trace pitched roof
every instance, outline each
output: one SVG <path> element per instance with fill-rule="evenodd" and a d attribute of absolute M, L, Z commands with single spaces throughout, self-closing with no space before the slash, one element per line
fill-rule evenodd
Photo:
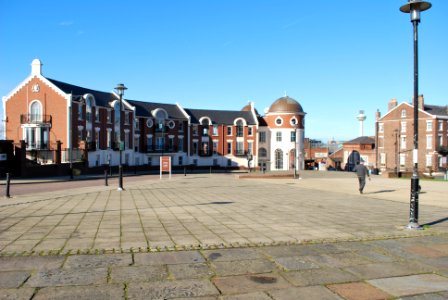
<path fill-rule="evenodd" d="M 221 124 L 232 125 L 235 119 L 240 118 L 244 118 L 248 125 L 256 125 L 256 120 L 254 120 L 253 115 L 250 111 L 228 111 L 216 110 L 194 109 L 184 109 L 191 117 L 191 122 L 198 124 L 201 117 L 209 117 L 213 124 Z"/>
<path fill-rule="evenodd" d="M 444 106 L 428 105 L 425 104 L 424 107 L 424 111 L 433 115 L 440 116 L 448 116 L 448 106 Z"/>
<path fill-rule="evenodd" d="M 375 144 L 375 141 L 374 137 L 365 136 L 361 136 L 354 139 L 343 143 L 344 144 Z"/>
<path fill-rule="evenodd" d="M 64 92 L 68 94 L 73 94 L 73 96 L 81 96 L 89 93 L 93 95 L 95 99 L 96 105 L 99 106 L 108 107 L 109 102 L 113 101 L 118 99 L 115 94 L 109 92 L 105 92 L 89 89 L 66 83 L 57 80 L 46 78 L 48 80 Z"/>
<path fill-rule="evenodd" d="M 136 116 L 147 117 L 152 117 L 152 111 L 158 108 L 163 109 L 167 112 L 170 119 L 183 119 L 187 120 L 186 116 L 182 112 L 178 106 L 174 104 L 156 103 L 152 102 L 148 102 L 133 100 L 125 100 L 130 104 L 136 108 Z"/>

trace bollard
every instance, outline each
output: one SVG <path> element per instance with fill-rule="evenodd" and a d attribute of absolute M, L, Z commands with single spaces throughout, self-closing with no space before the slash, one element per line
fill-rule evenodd
<path fill-rule="evenodd" d="M 104 172 L 105 176 L 105 186 L 108 186 L 108 172 L 107 168 Z"/>
<path fill-rule="evenodd" d="M 187 172 L 186 171 L 186 165 L 184 168 L 184 175 L 185 177 Z"/>
<path fill-rule="evenodd" d="M 9 198 L 10 198 L 10 173 L 6 173 L 6 197 Z"/>

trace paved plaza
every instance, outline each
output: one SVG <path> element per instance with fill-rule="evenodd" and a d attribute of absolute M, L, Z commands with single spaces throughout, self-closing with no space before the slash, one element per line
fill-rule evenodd
<path fill-rule="evenodd" d="M 125 191 L 119 192 L 115 186 L 92 186 L 61 191 L 50 189 L 43 193 L 26 194 L 0 199 L 0 299 L 255 299 L 414 299 L 448 299 L 448 182 L 422 181 L 419 224 L 424 225 L 424 230 L 412 231 L 406 229 L 409 211 L 409 180 L 373 177 L 362 196 L 357 192 L 357 179 L 350 173 L 328 172 L 303 172 L 300 179 L 242 178 L 234 174 L 200 174 L 178 175 L 160 180 L 155 176 L 142 176 L 139 180 L 125 181 Z"/>

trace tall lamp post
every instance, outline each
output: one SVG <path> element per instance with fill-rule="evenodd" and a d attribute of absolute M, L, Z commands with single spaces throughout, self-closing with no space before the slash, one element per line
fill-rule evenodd
<path fill-rule="evenodd" d="M 418 206 L 419 197 L 418 190 L 419 186 L 418 165 L 418 24 L 420 21 L 420 12 L 427 10 L 433 6 L 429 2 L 417 0 L 409 0 L 408 3 L 400 7 L 400 11 L 404 13 L 409 13 L 413 24 L 414 48 L 414 93 L 413 100 L 414 124 L 413 129 L 414 133 L 413 166 L 413 174 L 411 180 L 410 210 L 409 223 L 407 227 L 409 229 L 419 229 L 421 228 L 418 222 Z"/>
<path fill-rule="evenodd" d="M 119 127 L 120 132 L 119 137 L 120 135 L 119 146 L 119 182 L 118 191 L 122 191 L 123 189 L 123 180 L 122 159 L 122 151 L 124 147 L 123 136 L 123 127 L 122 129 L 123 124 L 122 119 L 122 100 L 124 92 L 127 88 L 123 84 L 119 83 L 115 88 L 117 90 L 119 97 L 120 114 Z"/>

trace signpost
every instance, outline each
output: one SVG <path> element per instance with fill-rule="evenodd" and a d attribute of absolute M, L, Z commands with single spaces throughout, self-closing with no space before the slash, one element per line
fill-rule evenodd
<path fill-rule="evenodd" d="M 164 172 L 168 172 L 169 174 L 169 179 L 171 179 L 171 157 L 169 156 L 161 156 L 160 159 L 160 179 L 162 179 L 162 173 Z"/>

